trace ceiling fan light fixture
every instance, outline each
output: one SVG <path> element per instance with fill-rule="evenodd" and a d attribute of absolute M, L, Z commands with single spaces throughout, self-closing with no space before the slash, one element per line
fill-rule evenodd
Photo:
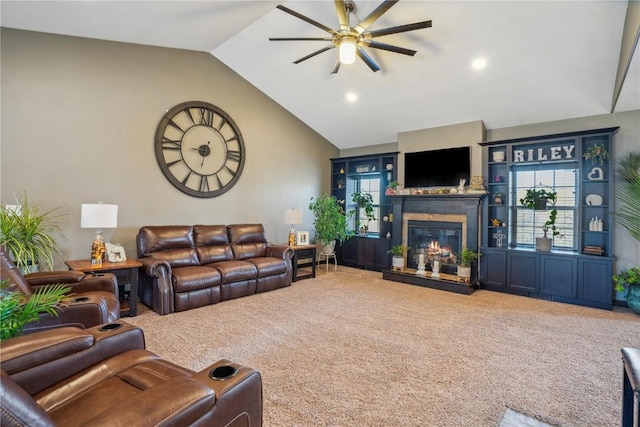
<path fill-rule="evenodd" d="M 341 64 L 351 64 L 355 62 L 356 56 L 356 49 L 357 41 L 355 37 L 351 36 L 345 36 L 340 40 L 339 47 L 339 59 Z"/>

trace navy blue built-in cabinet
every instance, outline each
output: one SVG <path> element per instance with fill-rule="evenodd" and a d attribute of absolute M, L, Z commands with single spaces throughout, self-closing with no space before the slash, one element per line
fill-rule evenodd
<path fill-rule="evenodd" d="M 613 252 L 614 234 L 613 210 L 615 167 L 613 138 L 619 128 L 615 127 L 480 143 L 483 148 L 483 175 L 488 194 L 483 203 L 482 216 L 482 242 L 479 274 L 481 286 L 486 289 L 606 309 L 611 309 L 613 304 L 613 276 L 615 257 Z M 535 247 L 515 244 L 517 226 L 514 222 L 514 207 L 518 202 L 511 180 L 514 169 L 549 165 L 555 162 L 561 162 L 576 170 L 575 240 L 575 248 L 571 250 L 536 251 Z M 584 154 L 596 145 L 603 145 L 610 156 L 602 162 L 584 158 Z M 495 200 L 497 192 L 503 195 L 502 200 Z M 599 220 L 597 225 L 592 224 L 595 217 Z"/>

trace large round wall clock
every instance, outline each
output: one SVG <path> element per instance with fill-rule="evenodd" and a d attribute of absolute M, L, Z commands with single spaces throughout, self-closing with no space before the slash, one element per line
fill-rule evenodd
<path fill-rule="evenodd" d="M 245 150 L 243 138 L 237 125 L 224 111 L 209 103 L 198 101 L 190 101 L 171 108 L 163 117 L 158 126 L 155 137 L 155 151 L 158 163 L 166 178 L 179 190 L 194 197 L 208 198 L 218 196 L 232 188 L 239 179 L 243 169 L 245 158 Z"/>

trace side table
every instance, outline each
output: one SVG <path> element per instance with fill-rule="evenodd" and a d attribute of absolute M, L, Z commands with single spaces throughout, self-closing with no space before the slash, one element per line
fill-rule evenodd
<path fill-rule="evenodd" d="M 293 273 L 292 281 L 295 282 L 299 280 L 310 278 L 315 278 L 316 274 L 316 245 L 292 245 L 291 247 L 295 253 L 292 262 L 292 267 Z"/>
<path fill-rule="evenodd" d="M 138 268 L 143 265 L 137 259 L 127 259 L 126 261 L 118 262 L 113 262 L 104 261 L 102 265 L 92 265 L 90 260 L 69 260 L 64 262 L 70 269 L 87 273 L 111 273 L 115 274 L 118 280 L 118 284 L 121 291 L 119 296 L 121 305 L 121 317 L 127 315 L 133 317 L 137 315 L 138 274 Z M 129 300 L 126 299 L 126 285 L 129 285 Z"/>

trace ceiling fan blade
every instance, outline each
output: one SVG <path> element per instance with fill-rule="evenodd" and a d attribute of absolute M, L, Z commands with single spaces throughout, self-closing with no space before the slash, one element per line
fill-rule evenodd
<path fill-rule="evenodd" d="M 381 4 L 358 24 L 354 28 L 360 35 L 374 22 L 378 19 L 388 10 L 400 0 L 386 0 Z"/>
<path fill-rule="evenodd" d="M 282 5 L 278 5 L 277 8 L 298 18 L 325 31 L 333 35 L 337 35 L 339 33 L 334 30 L 312 19 L 305 16 L 286 7 Z"/>
<path fill-rule="evenodd" d="M 367 65 L 374 72 L 376 72 L 380 70 L 380 68 L 374 60 L 366 53 L 362 47 L 358 47 L 357 54 Z"/>
<path fill-rule="evenodd" d="M 411 56 L 414 56 L 417 51 L 396 46 L 384 43 L 373 41 L 365 41 L 364 44 L 369 47 L 388 51 Z"/>
<path fill-rule="evenodd" d="M 365 33 L 365 36 L 369 36 L 373 38 L 393 34 L 404 32 L 411 31 L 424 28 L 428 28 L 432 27 L 432 21 L 428 20 L 411 24 L 404 25 L 386 28 L 372 31 Z"/>
<path fill-rule="evenodd" d="M 349 19 L 346 10 L 346 5 L 344 0 L 335 0 L 335 4 L 338 17 L 341 29 L 341 30 L 345 31 L 349 31 Z"/>
<path fill-rule="evenodd" d="M 338 57 L 331 72 L 331 74 L 337 74 L 339 70 L 341 63 L 339 57 Z"/>
<path fill-rule="evenodd" d="M 334 39 L 329 37 L 325 38 L 309 38 L 300 37 L 296 38 L 269 38 L 270 41 L 331 41 Z"/>
<path fill-rule="evenodd" d="M 306 60 L 326 51 L 334 48 L 335 46 L 334 45 L 330 45 L 316 51 L 308 55 L 293 62 L 294 64 L 298 64 Z"/>

